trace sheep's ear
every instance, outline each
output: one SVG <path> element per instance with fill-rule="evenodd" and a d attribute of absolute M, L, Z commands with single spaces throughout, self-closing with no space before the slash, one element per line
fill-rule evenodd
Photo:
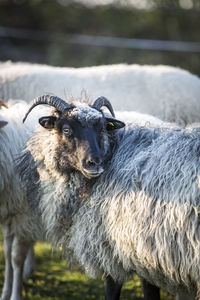
<path fill-rule="evenodd" d="M 53 129 L 55 127 L 55 123 L 57 118 L 53 116 L 44 116 L 46 117 L 41 117 L 39 120 L 39 124 L 45 128 L 48 129 Z"/>
<path fill-rule="evenodd" d="M 0 119 L 0 128 L 1 128 L 8 124 L 9 123 L 5 121 L 1 121 Z"/>
<path fill-rule="evenodd" d="M 125 123 L 116 119 L 112 118 L 110 118 L 106 117 L 106 128 L 108 131 L 122 128 L 125 126 Z"/>

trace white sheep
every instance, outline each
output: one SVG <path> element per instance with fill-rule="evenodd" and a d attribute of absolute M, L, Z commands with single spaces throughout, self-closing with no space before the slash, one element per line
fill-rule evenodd
<path fill-rule="evenodd" d="M 22 275 L 25 280 L 30 273 L 34 259 L 32 246 L 35 239 L 37 238 L 31 232 L 36 223 L 39 227 L 38 221 L 29 209 L 23 187 L 21 186 L 19 176 L 15 169 L 15 160 L 20 151 L 22 150 L 26 141 L 36 125 L 38 120 L 36 111 L 32 116 L 31 120 L 24 126 L 22 123 L 22 119 L 28 107 L 27 103 L 23 101 L 9 101 L 8 103 L 9 109 L 4 108 L 0 110 L 0 190 L 0 223 L 3 229 L 4 237 L 5 269 L 5 277 L 1 300 L 17 300 L 21 299 L 22 285 Z M 24 275 L 22 272 L 25 258 Z"/>
<path fill-rule="evenodd" d="M 81 91 L 86 90 L 92 100 L 103 93 L 113 104 L 114 110 L 131 110 L 152 115 L 157 117 L 164 121 L 171 122 L 175 122 L 181 125 L 199 121 L 200 111 L 199 99 L 200 91 L 200 79 L 187 71 L 177 68 L 168 66 L 128 65 L 123 64 L 80 68 L 58 67 L 24 63 L 15 63 L 8 62 L 0 64 L 0 97 L 5 100 L 12 99 L 22 99 L 29 101 L 42 94 L 51 93 L 65 99 L 67 97 L 72 95 L 76 98 L 80 97 Z"/>

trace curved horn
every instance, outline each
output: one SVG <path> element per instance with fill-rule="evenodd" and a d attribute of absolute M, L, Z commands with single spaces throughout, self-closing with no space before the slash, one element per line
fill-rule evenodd
<path fill-rule="evenodd" d="M 100 110 L 101 107 L 104 106 L 108 108 L 114 118 L 115 116 L 115 114 L 112 106 L 109 100 L 106 98 L 102 96 L 98 98 L 97 98 L 92 106 L 94 108 L 98 110 Z"/>
<path fill-rule="evenodd" d="M 2 99 L 0 99 L 0 106 L 3 106 L 8 109 L 8 106 L 4 103 Z"/>
<path fill-rule="evenodd" d="M 25 116 L 23 120 L 23 124 L 24 123 L 27 117 L 33 108 L 38 105 L 42 104 L 46 104 L 54 107 L 58 110 L 61 111 L 65 111 L 63 110 L 68 109 L 72 107 L 60 98 L 56 96 L 47 95 L 43 95 L 43 96 L 38 97 L 34 99 L 31 106 Z"/>

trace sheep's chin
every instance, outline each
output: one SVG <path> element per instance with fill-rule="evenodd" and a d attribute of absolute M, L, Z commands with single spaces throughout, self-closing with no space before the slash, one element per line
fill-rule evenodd
<path fill-rule="evenodd" d="M 93 171 L 95 170 L 89 170 L 82 168 L 82 169 L 81 171 L 84 176 L 89 179 L 95 178 L 100 176 L 104 171 L 105 170 L 101 167 L 99 167 L 97 172 L 97 170 Z"/>

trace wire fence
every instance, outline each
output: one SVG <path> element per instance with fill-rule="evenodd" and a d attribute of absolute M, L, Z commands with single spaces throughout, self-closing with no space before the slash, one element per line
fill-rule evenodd
<path fill-rule="evenodd" d="M 138 49 L 146 50 L 167 51 L 192 52 L 196 53 L 200 53 L 200 43 L 196 42 L 169 41 L 163 40 L 138 39 L 132 38 L 111 37 L 103 36 L 97 36 L 78 34 L 72 34 L 68 35 L 60 34 L 55 34 L 53 38 L 52 35 L 45 31 L 31 30 L 11 28 L 0 26 L 0 39 L 6 38 L 43 41 L 45 40 L 50 42 L 57 39 L 67 40 L 69 43 L 76 44 L 92 46 L 121 48 Z"/>

